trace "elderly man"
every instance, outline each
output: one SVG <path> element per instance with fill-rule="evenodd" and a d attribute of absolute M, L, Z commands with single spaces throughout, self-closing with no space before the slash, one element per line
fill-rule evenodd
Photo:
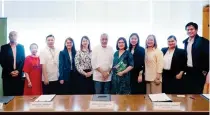
<path fill-rule="evenodd" d="M 10 43 L 1 46 L 1 50 L 0 54 L 1 58 L 0 59 L 2 68 L 3 68 L 2 72 L 3 86 L 3 95 L 6 96 L 18 96 L 23 95 L 24 80 L 23 79 L 23 73 L 22 71 L 25 58 L 25 55 L 24 46 L 18 43 L 17 42 L 17 32 L 13 31 L 12 30 L 9 34 L 9 37 Z"/>
<path fill-rule="evenodd" d="M 102 34 L 100 39 L 101 45 L 96 46 L 93 50 L 92 54 L 92 58 L 91 60 L 92 66 L 94 70 L 93 71 L 93 79 L 95 83 L 95 93 L 98 94 L 109 94 L 110 92 L 111 77 L 110 73 L 111 71 L 113 58 L 113 54 L 114 52 L 112 47 L 108 46 L 107 47 L 108 40 L 108 36 L 105 32 L 104 34 Z"/>

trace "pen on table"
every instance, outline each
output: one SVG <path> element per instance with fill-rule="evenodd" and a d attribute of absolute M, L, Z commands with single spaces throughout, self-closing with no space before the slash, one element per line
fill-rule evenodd
<path fill-rule="evenodd" d="M 37 97 L 32 97 L 31 100 L 35 99 Z"/>
<path fill-rule="evenodd" d="M 193 97 L 189 97 L 194 100 L 196 99 Z"/>

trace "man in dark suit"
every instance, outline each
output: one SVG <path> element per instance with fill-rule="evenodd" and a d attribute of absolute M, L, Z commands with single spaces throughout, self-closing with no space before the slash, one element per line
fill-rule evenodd
<path fill-rule="evenodd" d="M 13 31 L 12 30 L 9 34 L 9 37 L 10 43 L 6 44 L 1 46 L 0 58 L 1 64 L 3 70 L 2 70 L 3 88 L 3 92 L 4 96 L 14 96 L 23 95 L 23 88 L 24 84 L 23 77 L 23 73 L 22 71 L 25 58 L 25 54 L 24 47 L 23 45 L 17 43 L 17 32 Z"/>
<path fill-rule="evenodd" d="M 203 90 L 204 85 L 207 73 L 209 70 L 209 40 L 205 39 L 206 38 L 200 37 L 197 33 L 198 29 L 198 25 L 196 23 L 190 22 L 185 27 L 186 30 L 189 37 L 183 41 L 187 55 L 187 61 L 186 74 L 185 79 L 186 89 L 185 93 L 194 94 L 201 94 Z"/>

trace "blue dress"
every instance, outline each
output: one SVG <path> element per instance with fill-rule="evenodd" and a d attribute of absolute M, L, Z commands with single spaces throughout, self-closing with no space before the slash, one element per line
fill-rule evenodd
<path fill-rule="evenodd" d="M 118 76 L 117 73 L 122 71 L 126 69 L 128 66 L 132 66 L 133 68 L 134 64 L 133 57 L 131 53 L 130 52 L 126 50 L 119 58 L 119 51 L 116 51 L 114 55 L 113 65 L 112 72 L 112 86 L 111 90 L 112 94 L 129 94 L 131 93 L 130 78 L 130 72 L 127 73 L 122 76 Z"/>

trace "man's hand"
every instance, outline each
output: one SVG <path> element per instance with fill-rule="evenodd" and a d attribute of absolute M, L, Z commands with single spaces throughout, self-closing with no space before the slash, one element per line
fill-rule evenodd
<path fill-rule="evenodd" d="M 109 77 L 109 73 L 107 72 L 103 72 L 102 75 L 104 81 Z"/>
<path fill-rule="evenodd" d="M 44 84 L 47 85 L 49 84 L 49 80 L 48 79 L 44 79 Z"/>
<path fill-rule="evenodd" d="M 15 70 L 15 73 L 19 74 L 19 71 L 17 70 Z"/>
<path fill-rule="evenodd" d="M 10 74 L 13 76 L 11 77 L 17 77 L 19 73 L 17 70 L 16 71 L 12 71 Z"/>

